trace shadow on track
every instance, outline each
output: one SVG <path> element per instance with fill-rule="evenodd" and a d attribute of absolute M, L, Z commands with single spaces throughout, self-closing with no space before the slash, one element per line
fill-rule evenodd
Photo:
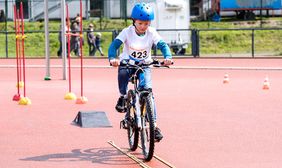
<path fill-rule="evenodd" d="M 44 155 L 29 157 L 21 159 L 19 160 L 26 161 L 38 161 L 45 162 L 43 161 L 58 162 L 67 162 L 86 161 L 90 161 L 93 163 L 103 164 L 112 165 L 131 165 L 135 164 L 126 158 L 123 154 L 116 150 L 112 148 L 92 148 L 90 149 L 83 150 L 79 149 L 74 149 L 69 153 L 56 153 Z"/>

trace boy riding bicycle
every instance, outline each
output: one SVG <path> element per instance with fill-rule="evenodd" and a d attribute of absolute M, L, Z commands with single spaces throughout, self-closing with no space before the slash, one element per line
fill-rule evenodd
<path fill-rule="evenodd" d="M 149 26 L 151 22 L 154 18 L 154 13 L 153 9 L 149 4 L 143 3 L 137 3 L 132 10 L 131 17 L 133 21 L 133 25 L 130 26 L 122 30 L 122 31 L 111 44 L 108 51 L 108 57 L 111 65 L 115 67 L 119 66 L 120 62 L 132 60 L 136 62 L 147 62 L 151 60 L 151 49 L 154 43 L 159 50 L 160 49 L 165 59 L 164 62 L 165 65 L 171 65 L 173 61 L 172 60 L 172 56 L 170 50 L 168 46 L 162 39 L 155 29 Z M 134 73 L 128 69 L 120 68 L 118 70 L 118 81 L 120 96 L 115 107 L 118 112 L 124 112 L 124 107 L 125 105 L 127 88 L 130 76 Z M 138 87 L 141 89 L 152 89 L 151 73 L 151 69 L 149 67 L 144 69 L 144 71 L 139 77 L 140 82 Z M 159 128 L 157 126 L 155 132 L 155 138 L 160 141 L 163 137 Z M 120 47 L 124 43 L 123 51 L 119 57 L 119 59 L 116 59 L 116 52 Z M 155 126 L 156 124 L 156 110 L 154 111 L 155 115 Z"/>

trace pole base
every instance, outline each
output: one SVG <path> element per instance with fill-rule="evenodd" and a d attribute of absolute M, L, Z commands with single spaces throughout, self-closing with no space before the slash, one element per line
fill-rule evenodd
<path fill-rule="evenodd" d="M 46 80 L 51 80 L 51 77 L 49 76 L 47 76 L 43 79 Z"/>
<path fill-rule="evenodd" d="M 85 97 L 83 96 L 76 99 L 76 104 L 86 104 L 88 101 L 89 100 Z"/>
<path fill-rule="evenodd" d="M 31 104 L 31 100 L 29 98 L 25 97 L 21 97 L 21 99 L 19 101 L 19 105 L 30 105 Z"/>
<path fill-rule="evenodd" d="M 15 94 L 13 97 L 13 101 L 19 101 L 21 97 L 21 95 L 19 94 Z"/>
<path fill-rule="evenodd" d="M 66 92 L 64 99 L 67 100 L 75 100 L 76 99 L 76 95 L 74 93 L 70 92 L 68 92 L 67 94 Z"/>

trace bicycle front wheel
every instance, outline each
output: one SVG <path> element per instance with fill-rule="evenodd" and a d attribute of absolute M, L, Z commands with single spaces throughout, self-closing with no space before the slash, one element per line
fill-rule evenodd
<path fill-rule="evenodd" d="M 150 161 L 152 158 L 154 154 L 154 150 L 155 144 L 154 145 L 155 140 L 155 136 L 154 132 L 155 128 L 153 117 L 153 105 L 151 96 L 147 96 L 144 100 L 144 104 L 142 107 L 142 114 L 144 114 L 141 119 L 142 124 L 141 135 L 142 150 L 144 157 L 144 158 L 146 161 Z"/>
<path fill-rule="evenodd" d="M 126 105 L 127 107 L 126 117 L 127 125 L 128 126 L 127 129 L 128 138 L 129 146 L 131 151 L 135 151 L 137 149 L 138 145 L 138 141 L 139 133 L 136 120 L 135 105 L 134 107 L 135 101 L 135 94 L 133 90 L 129 90 L 128 92 Z"/>

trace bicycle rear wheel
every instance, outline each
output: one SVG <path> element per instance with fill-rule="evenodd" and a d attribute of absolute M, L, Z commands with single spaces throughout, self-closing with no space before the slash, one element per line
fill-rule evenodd
<path fill-rule="evenodd" d="M 147 96 L 144 100 L 144 104 L 142 107 L 143 114 L 146 114 L 141 119 L 142 124 L 141 135 L 142 150 L 144 157 L 144 158 L 146 161 L 150 161 L 152 158 L 154 154 L 154 150 L 155 144 L 154 145 L 155 140 L 155 136 L 154 132 L 155 128 L 153 117 L 153 107 L 152 100 L 151 96 Z M 143 111 L 144 110 L 146 111 Z"/>
<path fill-rule="evenodd" d="M 128 139 L 130 150 L 134 151 L 137 149 L 138 145 L 139 132 L 138 129 L 137 125 L 136 120 L 135 105 L 134 107 L 135 101 L 135 94 L 133 90 L 129 90 L 128 92 L 126 105 L 127 107 L 126 119 L 127 123 L 127 129 Z"/>

